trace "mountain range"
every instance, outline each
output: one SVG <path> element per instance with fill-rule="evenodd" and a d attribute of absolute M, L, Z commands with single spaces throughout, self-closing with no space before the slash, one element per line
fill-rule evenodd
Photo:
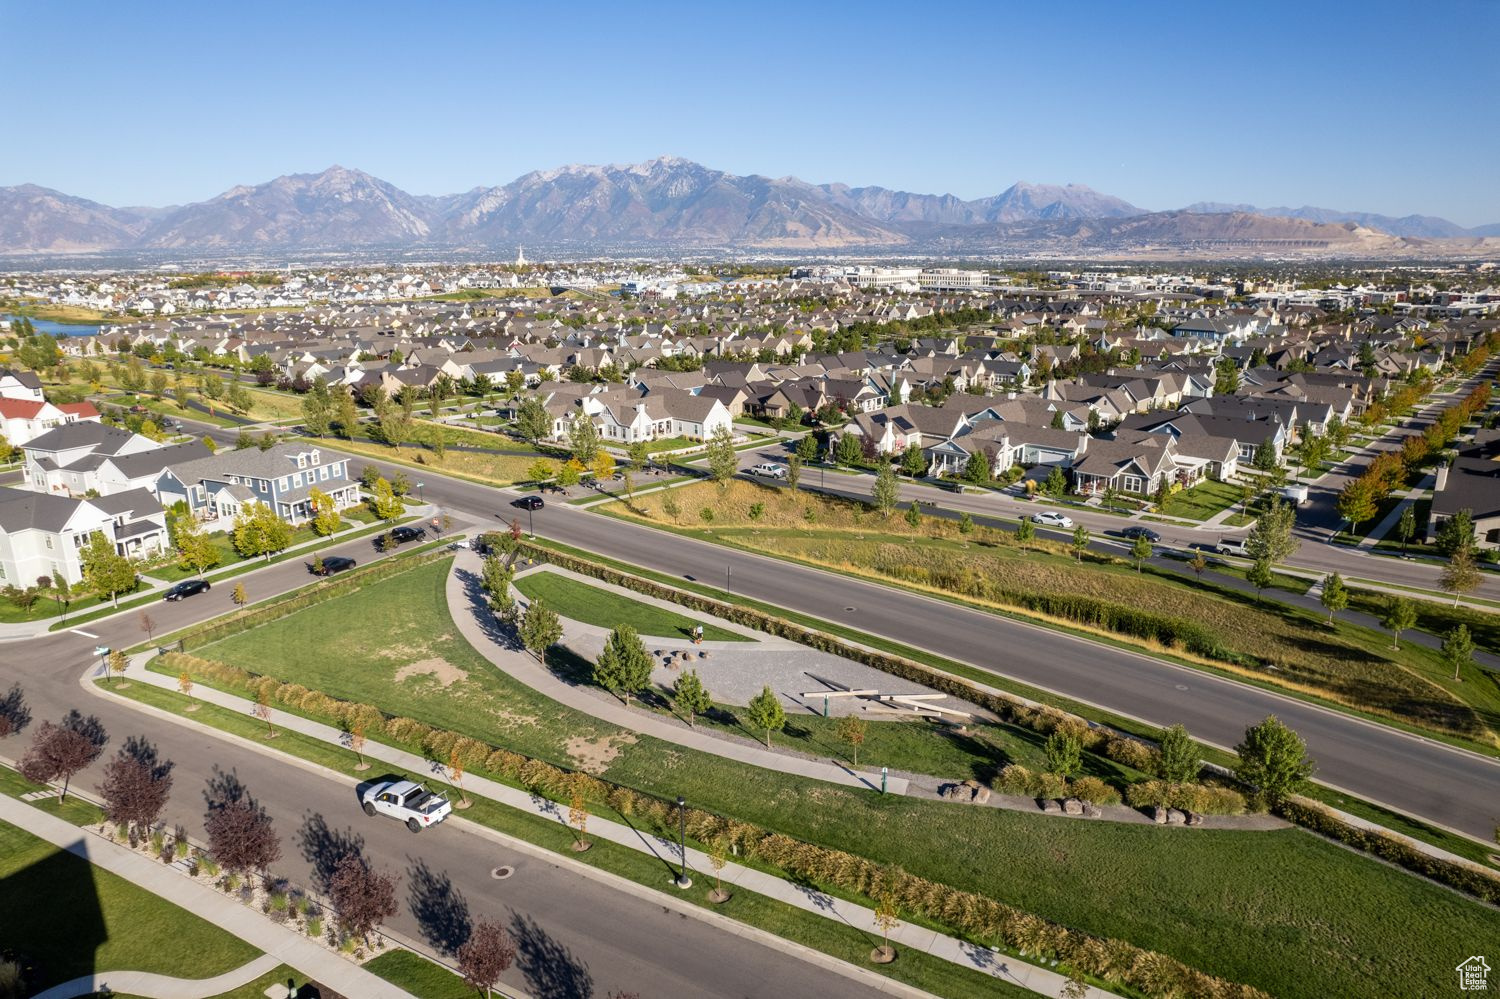
<path fill-rule="evenodd" d="M 884 189 L 729 174 L 683 159 L 664 157 L 634 165 L 570 166 L 529 173 L 507 184 L 443 196 L 415 196 L 361 171 L 335 166 L 316 174 L 290 174 L 255 186 L 237 186 L 207 201 L 166 208 L 116 208 L 30 184 L 0 189 L 0 254 L 138 250 L 180 253 L 410 247 L 475 251 L 522 245 L 589 249 L 670 248 L 843 249 L 961 251 L 1040 249 L 1063 251 L 1245 249 L 1374 253 L 1431 251 L 1437 240 L 1466 247 L 1500 233 L 1500 225 L 1466 230 L 1446 220 L 1422 216 L 1397 219 L 1366 213 L 1199 203 L 1180 211 L 1152 212 L 1081 185 L 1014 184 L 998 195 L 973 200 Z"/>

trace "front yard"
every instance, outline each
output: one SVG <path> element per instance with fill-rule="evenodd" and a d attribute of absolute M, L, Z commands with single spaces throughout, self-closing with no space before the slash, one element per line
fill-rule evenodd
<path fill-rule="evenodd" d="M 1173 494 L 1165 505 L 1156 511 L 1162 515 L 1200 521 L 1206 521 L 1226 509 L 1240 504 L 1243 495 L 1238 484 L 1214 480 L 1205 480 L 1190 488 Z"/>

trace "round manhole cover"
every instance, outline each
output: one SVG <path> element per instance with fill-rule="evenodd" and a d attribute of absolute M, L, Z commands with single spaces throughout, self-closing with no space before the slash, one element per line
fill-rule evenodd
<path fill-rule="evenodd" d="M 1185 691 L 1189 690 L 1189 686 L 1181 684 L 1176 684 L 1176 689 L 1180 691 Z"/>
<path fill-rule="evenodd" d="M 508 865 L 504 865 L 492 869 L 491 873 L 491 877 L 496 880 L 506 880 L 514 874 L 514 868 Z"/>
<path fill-rule="evenodd" d="M 856 612 L 857 608 L 853 606 L 846 606 L 845 611 L 848 612 Z"/>

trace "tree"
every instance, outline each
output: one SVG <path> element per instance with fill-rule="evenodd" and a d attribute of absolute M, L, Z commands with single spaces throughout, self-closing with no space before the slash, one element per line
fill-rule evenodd
<path fill-rule="evenodd" d="M 958 529 L 960 534 L 966 536 L 972 534 L 975 526 L 972 518 L 968 512 L 965 511 L 961 513 L 958 523 Z"/>
<path fill-rule="evenodd" d="M 249 795 L 248 790 L 231 774 L 218 773 L 210 780 L 207 794 L 208 806 L 203 821 L 213 859 L 226 870 L 233 873 L 265 872 L 280 856 L 280 845 L 270 818 L 261 805 Z"/>
<path fill-rule="evenodd" d="M 1239 760 L 1234 772 L 1238 780 L 1255 789 L 1267 804 L 1274 807 L 1296 792 L 1315 770 L 1313 762 L 1307 757 L 1305 741 L 1272 714 L 1256 725 L 1247 729 L 1243 742 L 1234 748 Z"/>
<path fill-rule="evenodd" d="M 914 501 L 908 505 L 904 518 L 909 527 L 914 530 L 919 528 L 922 521 L 922 517 L 919 505 L 919 501 Z"/>
<path fill-rule="evenodd" d="M 1256 559 L 1246 571 L 1246 581 L 1256 588 L 1257 602 L 1261 599 L 1262 591 L 1272 585 L 1274 578 L 1269 560 L 1264 559 Z"/>
<path fill-rule="evenodd" d="M 580 851 L 585 850 L 589 847 L 586 831 L 589 812 L 584 791 L 586 777 L 580 773 L 574 773 L 569 781 L 570 788 L 569 809 L 569 822 L 577 831 L 576 849 Z"/>
<path fill-rule="evenodd" d="M 1053 465 L 1050 470 L 1042 486 L 1042 490 L 1047 496 L 1060 497 L 1066 489 L 1066 476 L 1060 466 Z"/>
<path fill-rule="evenodd" d="M 621 698 L 628 708 L 632 696 L 649 687 L 652 668 L 650 655 L 633 627 L 622 624 L 613 629 L 594 665 L 593 675 L 594 681 Z"/>
<path fill-rule="evenodd" d="M 0 738 L 20 733 L 30 724 L 31 712 L 25 701 L 24 693 L 19 684 L 14 684 L 0 699 Z"/>
<path fill-rule="evenodd" d="M 1320 603 L 1329 613 L 1327 624 L 1332 625 L 1334 615 L 1347 607 L 1349 600 L 1349 592 L 1340 575 L 1336 572 L 1325 578 L 1320 597 Z"/>
<path fill-rule="evenodd" d="M 1044 745 L 1044 750 L 1049 772 L 1065 777 L 1071 777 L 1080 771 L 1082 762 L 1082 746 L 1078 735 L 1070 729 L 1058 728 L 1049 735 Z"/>
<path fill-rule="evenodd" d="M 1468 509 L 1462 509 L 1442 522 L 1436 533 L 1434 546 L 1444 557 L 1450 557 L 1458 550 L 1472 548 L 1474 543 L 1474 530 L 1472 512 Z"/>
<path fill-rule="evenodd" d="M 1391 597 L 1387 603 L 1381 619 L 1382 625 L 1393 633 L 1393 650 L 1399 650 L 1399 633 L 1413 627 L 1417 620 L 1417 608 L 1411 600 L 1401 597 Z"/>
<path fill-rule="evenodd" d="M 501 976 L 513 963 L 516 953 L 516 946 L 507 931 L 497 924 L 481 921 L 474 927 L 467 940 L 458 948 L 456 956 L 459 969 L 467 986 L 476 990 L 483 990 L 488 999 Z"/>
<path fill-rule="evenodd" d="M 992 479 L 992 471 L 989 459 L 981 448 L 975 448 L 966 461 L 962 476 L 966 481 L 976 484 L 986 484 Z"/>
<path fill-rule="evenodd" d="M 375 871 L 357 853 L 349 852 L 340 858 L 328 882 L 328 893 L 339 923 L 346 931 L 361 938 L 368 947 L 368 933 L 385 919 L 395 915 L 398 909 L 395 897 L 395 880 L 389 875 Z"/>
<path fill-rule="evenodd" d="M 353 395 L 346 387 L 340 387 L 336 392 L 336 396 L 333 407 L 333 419 L 338 425 L 340 435 L 346 439 L 352 438 L 358 426 L 358 413 Z"/>
<path fill-rule="evenodd" d="M 1271 564 L 1284 561 L 1296 552 L 1300 544 L 1292 534 L 1295 521 L 1295 512 L 1291 505 L 1283 502 L 1277 496 L 1272 498 L 1247 537 L 1245 544 L 1247 553 L 1255 560 L 1264 560 Z"/>
<path fill-rule="evenodd" d="M 301 405 L 304 425 L 310 435 L 320 437 L 328 436 L 334 414 L 332 408 L 330 395 L 326 381 L 321 377 L 315 379 L 311 388 L 303 398 Z"/>
<path fill-rule="evenodd" d="M 169 797 L 172 784 L 173 761 L 160 759 L 154 746 L 141 737 L 131 737 L 104 770 L 100 792 L 105 804 L 106 815 L 112 824 L 131 826 L 141 831 L 147 830 L 157 822 Z"/>
<path fill-rule="evenodd" d="M 771 748 L 771 732 L 783 729 L 786 722 L 785 712 L 779 700 L 769 686 L 764 686 L 762 691 L 751 699 L 748 705 L 747 715 L 752 727 L 765 731 L 767 748 Z"/>
<path fill-rule="evenodd" d="M 810 462 L 816 459 L 818 450 L 816 437 L 811 433 L 807 433 L 797 440 L 796 453 L 804 462 Z"/>
<path fill-rule="evenodd" d="M 256 500 L 247 507 L 243 507 L 235 519 L 231 534 L 232 544 L 237 552 L 247 558 L 263 555 L 268 562 L 273 555 L 282 552 L 290 545 L 293 535 L 292 527 L 281 519 L 269 505 Z"/>
<path fill-rule="evenodd" d="M 179 691 L 183 696 L 188 697 L 191 703 L 194 685 L 191 672 L 186 670 L 179 672 L 178 681 L 178 687 Z M 192 705 L 190 709 L 196 706 Z"/>
<path fill-rule="evenodd" d="M 216 543 L 202 532 L 201 525 L 190 515 L 177 519 L 176 544 L 180 566 L 192 570 L 196 576 L 200 577 L 210 569 L 218 565 L 222 559 L 222 551 Z"/>
<path fill-rule="evenodd" d="M 311 525 L 315 534 L 321 537 L 329 537 L 339 529 L 342 523 L 333 498 L 318 488 L 314 486 L 310 491 L 308 502 L 313 512 Z"/>
<path fill-rule="evenodd" d="M 586 469 L 592 465 L 600 448 L 598 430 L 591 416 L 580 412 L 575 414 L 570 424 L 569 441 L 572 458 Z"/>
<path fill-rule="evenodd" d="M 1453 678 L 1455 682 L 1460 680 L 1460 671 L 1462 667 L 1472 664 L 1475 645 L 1466 624 L 1460 623 L 1445 634 L 1440 649 L 1445 662 L 1453 666 L 1454 671 Z"/>
<path fill-rule="evenodd" d="M 1481 573 L 1475 563 L 1473 552 L 1470 547 L 1458 547 L 1452 553 L 1440 576 L 1440 587 L 1455 595 L 1455 608 L 1463 595 L 1478 588 L 1482 581 Z"/>
<path fill-rule="evenodd" d="M 927 471 L 927 460 L 923 451 L 919 444 L 908 445 L 902 453 L 901 460 L 901 469 L 908 477 L 917 478 Z"/>
<path fill-rule="evenodd" d="M 1091 541 L 1091 536 L 1086 526 L 1079 524 L 1075 528 L 1071 537 L 1071 546 L 1076 558 L 1080 562 Z"/>
<path fill-rule="evenodd" d="M 1201 767 L 1202 750 L 1191 737 L 1184 726 L 1177 724 L 1162 730 L 1158 737 L 1158 744 L 1152 758 L 1152 768 L 1155 776 L 1170 783 L 1182 784 L 1194 781 Z"/>
<path fill-rule="evenodd" d="M 44 722 L 34 735 L 32 742 L 17 769 L 28 780 L 41 785 L 62 780 L 60 801 L 65 800 L 71 777 L 91 764 L 97 759 L 108 740 L 107 735 L 95 716 L 83 716 L 75 710 L 69 712 L 60 724 Z"/>
<path fill-rule="evenodd" d="M 835 733 L 840 740 L 850 747 L 852 765 L 857 767 L 859 749 L 866 740 L 868 729 L 868 724 L 867 720 L 856 715 L 845 715 L 839 719 L 835 726 Z"/>
<path fill-rule="evenodd" d="M 1408 543 L 1415 534 L 1416 525 L 1414 504 L 1408 503 L 1403 508 L 1397 527 L 1397 535 L 1400 540 L 1402 554 L 1405 555 Z"/>
<path fill-rule="evenodd" d="M 571 458 L 557 470 L 556 481 L 557 485 L 565 489 L 577 484 L 580 480 L 583 467 L 575 458 Z"/>
<path fill-rule="evenodd" d="M 1142 563 L 1153 555 L 1154 549 L 1152 541 L 1144 534 L 1138 534 L 1133 540 L 1130 554 L 1135 561 L 1138 573 L 1141 571 Z"/>
<path fill-rule="evenodd" d="M 399 395 L 400 401 L 397 405 L 387 401 L 377 408 L 376 413 L 381 436 L 386 443 L 399 450 L 404 442 L 411 436 L 413 425 L 412 409 L 414 405 L 414 394 L 409 386 L 404 386 Z"/>
<path fill-rule="evenodd" d="M 231 596 L 232 602 L 238 607 L 243 608 L 248 602 L 248 595 L 242 582 L 237 582 L 234 587 Z"/>
<path fill-rule="evenodd" d="M 834 450 L 834 462 L 841 467 L 847 467 L 861 459 L 862 451 L 859 440 L 855 435 L 846 432 L 839 435 L 837 444 Z"/>
<path fill-rule="evenodd" d="M 897 504 L 899 493 L 898 480 L 889 461 L 880 463 L 872 490 L 872 504 L 882 517 L 888 518 Z"/>
<path fill-rule="evenodd" d="M 734 449 L 732 435 L 728 427 L 720 426 L 708 440 L 705 450 L 706 460 L 711 479 L 723 489 L 738 470 L 738 456 Z"/>
<path fill-rule="evenodd" d="M 517 431 L 525 441 L 533 445 L 552 434 L 553 420 L 539 397 L 532 395 L 523 400 L 517 411 L 516 423 Z"/>
<path fill-rule="evenodd" d="M 592 465 L 595 482 L 601 483 L 614 477 L 617 465 L 615 458 L 607 451 L 601 448 L 597 452 Z"/>
<path fill-rule="evenodd" d="M 84 579 L 99 599 L 109 599 L 118 608 L 118 594 L 133 590 L 137 583 L 136 569 L 131 560 L 117 553 L 114 545 L 100 530 L 92 533 L 80 556 Z"/>
<path fill-rule="evenodd" d="M 889 943 L 889 933 L 899 925 L 900 914 L 897 890 L 898 875 L 894 872 L 886 872 L 877 898 L 873 916 L 874 923 L 883 934 L 883 942 L 880 950 L 880 961 L 887 962 L 894 960 L 894 952 Z"/>
<path fill-rule="evenodd" d="M 108 672 L 112 673 L 118 678 L 122 677 L 128 668 L 129 660 L 123 650 L 113 649 L 107 656 L 106 665 Z"/>
<path fill-rule="evenodd" d="M 492 609 L 508 618 L 514 606 L 514 598 L 511 593 L 513 571 L 506 565 L 506 561 L 497 554 L 492 554 L 483 559 L 481 575 L 481 588 L 485 593 Z"/>
<path fill-rule="evenodd" d="M 1356 531 L 1359 524 L 1369 520 L 1377 512 L 1377 504 L 1369 483 L 1363 477 L 1349 481 L 1340 492 L 1336 504 L 1336 509 L 1339 515 L 1349 522 L 1351 532 Z"/>
<path fill-rule="evenodd" d="M 788 457 L 786 480 L 789 488 L 794 491 L 798 488 L 803 466 L 803 458 L 795 453 Z"/>
<path fill-rule="evenodd" d="M 1187 562 L 1188 567 L 1194 571 L 1196 577 L 1200 580 L 1203 573 L 1208 566 L 1208 561 L 1202 549 L 1195 551 L 1192 559 Z"/>
<path fill-rule="evenodd" d="M 712 706 L 711 698 L 697 671 L 691 669 L 684 672 L 675 682 L 673 692 L 676 705 L 678 710 L 686 713 L 691 727 L 695 727 L 696 714 L 707 712 Z"/>
<path fill-rule="evenodd" d="M 148 637 L 148 642 L 154 640 L 154 630 L 156 623 L 154 619 L 147 610 L 141 609 L 138 613 L 138 622 L 140 630 L 146 633 Z"/>
<path fill-rule="evenodd" d="M 1252 467 L 1263 472 L 1270 472 L 1277 467 L 1277 455 L 1274 442 L 1270 438 L 1262 441 L 1255 447 L 1252 457 Z"/>
<path fill-rule="evenodd" d="M 272 713 L 269 700 L 269 694 L 264 688 L 257 691 L 255 701 L 251 708 L 251 714 L 255 717 L 264 721 L 267 725 L 268 731 L 267 738 L 274 738 L 276 734 L 272 721 Z"/>
<path fill-rule="evenodd" d="M 562 629 L 558 616 L 539 599 L 535 599 L 528 606 L 522 618 L 519 633 L 523 646 L 541 661 L 546 650 L 561 638 Z"/>
<path fill-rule="evenodd" d="M 540 483 L 552 478 L 556 475 L 556 466 L 546 459 L 538 458 L 527 467 L 527 479 L 536 483 Z"/>
<path fill-rule="evenodd" d="M 1016 530 L 1016 539 L 1020 543 L 1024 550 L 1028 549 L 1035 536 L 1035 526 L 1029 517 L 1021 517 Z"/>
<path fill-rule="evenodd" d="M 226 394 L 225 399 L 230 408 L 239 413 L 244 414 L 249 412 L 254 406 L 254 398 L 248 389 L 241 382 L 235 381 L 229 384 Z"/>
<path fill-rule="evenodd" d="M 401 497 L 397 496 L 391 483 L 381 476 L 377 476 L 368 491 L 367 503 L 374 515 L 380 519 L 388 522 L 395 519 L 405 512 L 405 505 Z"/>
<path fill-rule="evenodd" d="M 1215 365 L 1215 376 L 1214 395 L 1233 395 L 1240 386 L 1240 379 L 1239 372 L 1234 360 L 1228 357 L 1223 357 Z"/>

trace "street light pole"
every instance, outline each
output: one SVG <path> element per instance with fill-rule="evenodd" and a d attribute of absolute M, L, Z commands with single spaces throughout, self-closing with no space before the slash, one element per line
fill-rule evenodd
<path fill-rule="evenodd" d="M 685 830 L 686 803 L 685 798 L 679 795 L 677 799 L 680 819 L 680 855 L 681 863 L 680 872 L 675 881 L 676 886 L 680 889 L 690 888 L 692 883 L 686 872 Z"/>
<path fill-rule="evenodd" d="M 424 484 L 421 481 L 416 484 L 419 491 L 419 503 L 425 504 L 423 489 Z"/>
<path fill-rule="evenodd" d="M 730 566 L 726 565 L 726 594 L 732 595 L 731 578 L 731 570 Z"/>

